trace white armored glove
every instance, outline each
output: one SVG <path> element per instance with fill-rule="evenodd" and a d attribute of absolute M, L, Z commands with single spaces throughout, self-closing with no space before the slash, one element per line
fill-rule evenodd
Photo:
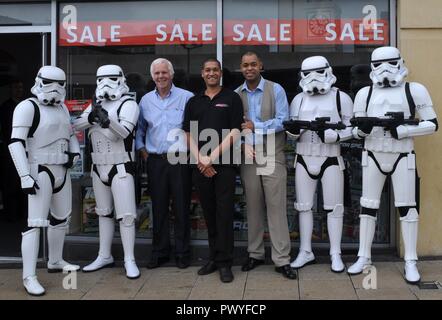
<path fill-rule="evenodd" d="M 25 175 L 27 176 L 20 177 L 21 181 L 21 187 L 24 193 L 30 195 L 28 194 L 34 195 L 32 194 L 36 194 L 36 190 L 40 188 L 39 187 L 35 180 L 29 175 Z"/>
<path fill-rule="evenodd" d="M 64 164 L 64 167 L 69 168 L 67 169 L 74 167 L 74 166 L 77 162 L 79 159 L 80 155 L 79 153 L 75 153 L 66 151 L 65 152 L 68 156 L 68 162 Z"/>

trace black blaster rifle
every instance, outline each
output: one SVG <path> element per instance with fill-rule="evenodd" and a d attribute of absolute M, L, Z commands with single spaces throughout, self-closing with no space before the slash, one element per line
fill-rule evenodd
<path fill-rule="evenodd" d="M 419 119 L 404 119 L 404 112 L 387 112 L 384 116 L 388 118 L 368 117 L 357 117 L 350 119 L 350 122 L 353 127 L 358 127 L 362 126 L 367 125 L 371 127 L 382 127 L 387 129 L 399 127 L 397 126 L 402 125 L 419 125 Z"/>
<path fill-rule="evenodd" d="M 108 113 L 102 106 L 95 96 L 94 96 L 92 100 L 92 109 L 89 115 L 88 119 L 90 123 L 94 122 L 100 124 L 100 126 L 104 128 L 108 128 L 110 123 L 109 116 L 108 118 Z"/>
<path fill-rule="evenodd" d="M 301 129 L 303 129 L 317 132 L 324 131 L 328 129 L 338 130 L 342 130 L 346 128 L 345 124 L 341 122 L 333 123 L 329 122 L 331 117 L 318 117 L 312 121 L 294 120 L 284 121 L 283 124 L 284 128 L 291 133 L 295 134 L 299 134 Z"/>

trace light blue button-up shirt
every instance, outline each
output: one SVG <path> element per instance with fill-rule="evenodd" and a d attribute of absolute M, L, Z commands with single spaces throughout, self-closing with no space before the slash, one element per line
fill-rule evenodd
<path fill-rule="evenodd" d="M 242 91 L 247 91 L 248 105 L 249 105 L 247 118 L 254 123 L 255 130 L 254 139 L 255 143 L 262 143 L 262 135 L 266 134 L 268 130 L 274 130 L 274 132 L 279 132 L 284 130 L 282 122 L 288 120 L 289 112 L 289 106 L 285 91 L 279 83 L 274 83 L 273 87 L 275 99 L 275 117 L 266 121 L 262 121 L 261 116 L 261 107 L 264 88 L 265 80 L 262 76 L 256 90 L 250 90 L 247 85 L 246 81 L 244 82 Z M 246 136 L 246 142 L 251 143 L 251 136 Z M 239 92 L 240 87 L 238 87 L 235 92 Z"/>
<path fill-rule="evenodd" d="M 178 151 L 183 152 L 187 152 L 187 145 L 185 137 L 180 131 L 183 122 L 185 106 L 187 102 L 194 94 L 184 89 L 176 87 L 172 84 L 171 90 L 167 96 L 162 99 L 156 89 L 144 95 L 140 102 L 140 113 L 136 137 L 136 149 L 146 148 L 149 153 L 157 153 L 159 154 Z"/>

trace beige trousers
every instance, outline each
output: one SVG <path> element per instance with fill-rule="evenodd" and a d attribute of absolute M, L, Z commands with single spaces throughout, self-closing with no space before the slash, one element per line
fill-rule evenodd
<path fill-rule="evenodd" d="M 264 260 L 265 256 L 264 237 L 266 215 L 267 218 L 272 247 L 271 254 L 273 262 L 277 266 L 282 266 L 290 263 L 290 254 L 291 246 L 287 218 L 286 193 L 287 170 L 284 162 L 276 161 L 273 174 L 267 175 L 258 175 L 257 170 L 260 166 L 256 164 L 245 164 L 241 166 L 241 174 L 242 182 L 245 192 L 247 207 L 248 231 L 248 251 L 251 258 Z"/>

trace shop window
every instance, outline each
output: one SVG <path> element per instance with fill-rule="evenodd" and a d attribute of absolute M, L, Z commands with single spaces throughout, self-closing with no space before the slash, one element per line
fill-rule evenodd
<path fill-rule="evenodd" d="M 309 56 L 320 55 L 325 56 L 330 63 L 337 78 L 336 87 L 347 93 L 353 98 L 359 89 L 371 83 L 368 76 L 370 56 L 373 49 L 390 43 L 389 1 L 385 0 L 364 1 L 340 0 L 254 0 L 252 5 L 248 0 L 223 0 L 223 65 L 225 75 L 224 84 L 233 89 L 237 88 L 244 80 L 239 69 L 241 54 L 250 51 L 258 52 L 264 63 L 263 77 L 281 84 L 285 89 L 289 103 L 300 90 L 298 84 L 300 67 L 303 60 Z M 350 181 L 351 200 L 346 208 L 342 242 L 347 243 L 355 243 L 359 241 L 358 236 L 361 187 L 361 169 L 360 162 L 362 145 L 362 141 L 351 141 L 342 144 Z M 288 171 L 287 188 L 287 212 L 292 240 L 298 240 L 298 214 L 293 207 L 295 199 L 293 163 L 296 145 L 288 142 L 286 155 Z M 394 214 L 390 209 L 389 187 L 387 183 L 382 196 L 382 205 L 378 214 L 378 228 L 374 242 L 381 244 L 390 244 L 390 215 Z M 314 209 L 314 242 L 328 242 L 326 216 L 322 206 L 321 186 L 319 184 Z M 236 238 L 243 238 L 247 228 L 244 197 L 239 184 L 238 193 L 236 219 Z"/>
<path fill-rule="evenodd" d="M 49 0 L 48 3 L 20 4 L 0 4 L 0 26 L 9 26 L 7 27 L 16 26 L 45 26 L 51 24 L 51 10 Z"/>
<path fill-rule="evenodd" d="M 102 64 L 119 64 L 125 71 L 129 87 L 139 101 L 142 95 L 154 87 L 148 70 L 151 62 L 158 57 L 165 57 L 174 64 L 175 71 L 174 84 L 197 93 L 205 87 L 200 75 L 201 64 L 207 58 L 216 56 L 217 27 L 216 0 L 196 1 L 136 1 L 59 3 L 59 13 L 57 62 L 68 74 L 67 102 L 74 116 L 86 106 L 95 92 L 95 71 Z M 268 79 L 280 83 L 285 89 L 289 103 L 298 92 L 298 75 L 302 59 L 314 55 L 323 55 L 328 59 L 338 80 L 336 86 L 353 97 L 360 88 L 370 83 L 368 76 L 370 55 L 374 48 L 390 44 L 390 9 L 388 0 L 278 0 L 223 0 L 223 84 L 233 90 L 243 82 L 239 67 L 241 53 L 254 50 L 262 57 L 264 64 L 263 76 Z M 74 199 L 80 200 L 74 207 L 74 212 L 82 212 L 82 219 L 72 231 L 93 234 L 97 233 L 97 220 L 93 210 L 94 199 L 89 176 L 90 161 L 86 133 L 78 133 L 83 147 L 83 160 L 73 172 L 78 178 L 74 185 Z M 350 205 L 346 208 L 343 237 L 343 243 L 358 243 L 359 201 L 361 190 L 360 141 L 351 141 L 343 144 L 343 151 L 349 170 L 351 193 Z M 138 236 L 151 237 L 151 206 L 146 188 L 143 164 L 139 163 L 136 191 L 140 201 L 137 224 Z M 287 144 L 288 183 L 287 188 L 287 212 L 292 240 L 298 240 L 298 216 L 292 207 L 295 199 L 293 160 L 296 145 Z M 391 219 L 389 187 L 388 183 L 382 195 L 382 207 L 379 211 L 375 244 L 391 244 L 390 223 Z M 247 224 L 243 191 L 238 177 L 237 182 L 234 220 L 235 240 L 247 240 Z M 198 198 L 195 192 L 192 197 L 191 220 L 193 239 L 207 239 L 206 228 Z M 314 209 L 315 215 L 314 242 L 327 242 L 326 215 L 323 211 L 319 185 Z M 171 219 L 173 219 L 173 204 L 171 204 Z"/>
<path fill-rule="evenodd" d="M 95 92 L 96 84 L 96 71 L 99 66 L 106 64 L 117 64 L 124 70 L 128 85 L 138 102 L 144 94 L 153 89 L 154 85 L 150 75 L 150 64 L 155 58 L 163 57 L 171 61 L 175 69 L 174 85 L 190 90 L 195 93 L 203 90 L 204 86 L 200 73 L 202 62 L 209 57 L 216 57 L 216 0 L 202 1 L 140 1 L 61 3 L 59 9 L 58 65 L 66 71 L 68 77 L 67 104 L 74 117 L 87 107 Z M 87 133 L 82 132 L 78 134 L 82 149 L 82 160 L 74 170 L 74 199 L 81 199 L 80 203 L 74 204 L 74 215 L 81 211 L 81 219 L 72 229 L 72 233 L 83 233 L 96 235 L 98 231 L 98 220 L 94 210 L 95 204 L 94 196 L 89 175 L 91 164 L 88 147 Z M 138 237 L 151 237 L 152 219 L 152 209 L 148 191 L 145 164 L 138 159 L 138 173 L 136 178 L 137 200 L 139 200 L 137 224 Z M 192 213 L 193 237 L 206 238 L 202 214 L 197 200 L 194 195 L 192 206 Z M 171 204 L 171 219 L 173 219 L 173 204 Z"/>

